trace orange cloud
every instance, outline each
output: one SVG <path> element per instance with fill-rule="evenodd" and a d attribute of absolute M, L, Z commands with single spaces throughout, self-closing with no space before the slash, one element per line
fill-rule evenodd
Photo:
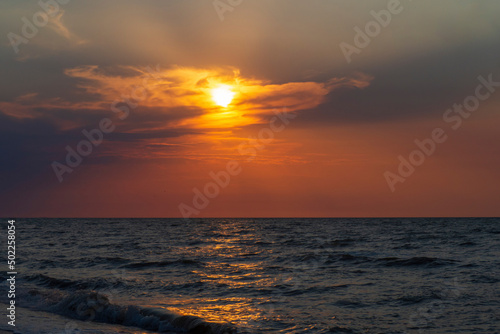
<path fill-rule="evenodd" d="M 282 111 L 285 106 L 288 113 L 305 112 L 322 104 L 329 93 L 342 87 L 353 88 L 363 88 L 369 85 L 372 77 L 359 73 L 349 77 L 334 78 L 326 82 L 292 82 L 276 84 L 267 80 L 244 77 L 236 68 L 214 68 L 206 69 L 187 67 L 174 67 L 166 69 L 126 66 L 104 68 L 92 65 L 69 68 L 64 71 L 67 76 L 77 80 L 77 89 L 84 93 L 80 99 L 72 102 L 62 98 L 44 98 L 35 92 L 20 96 L 13 102 L 0 102 L 0 107 L 6 114 L 20 118 L 43 118 L 51 121 L 59 130 L 66 131 L 93 125 L 105 116 L 115 119 L 118 131 L 107 145 L 108 149 L 100 148 L 103 155 L 135 157 L 139 156 L 180 158 L 196 160 L 208 160 L 233 159 L 239 156 L 238 147 L 261 130 L 248 127 L 254 125 L 269 127 L 268 121 L 277 110 Z M 292 141 L 278 138 L 254 159 L 255 163 L 281 163 L 286 160 L 290 161 L 298 144 Z M 227 107 L 220 107 L 213 98 L 212 90 L 221 85 L 229 86 L 235 97 Z M 120 114 L 114 112 L 112 107 L 127 103 L 134 105 L 126 119 L 119 119 Z M 175 136 L 164 134 L 173 132 L 180 134 Z"/>
<path fill-rule="evenodd" d="M 363 88 L 369 85 L 372 77 L 358 73 L 351 78 L 334 78 L 325 83 L 311 82 L 293 82 L 281 84 L 273 84 L 266 80 L 243 77 L 237 68 L 217 68 L 205 69 L 186 67 L 175 67 L 161 70 L 127 66 L 122 66 L 112 70 L 100 68 L 96 66 L 82 66 L 66 70 L 65 74 L 71 77 L 82 79 L 78 86 L 91 95 L 100 95 L 102 101 L 110 103 L 120 97 L 141 99 L 137 103 L 144 107 L 157 108 L 169 113 L 169 109 L 184 107 L 188 108 L 193 107 L 204 111 L 201 115 L 182 119 L 172 126 L 192 128 L 234 128 L 263 122 L 263 116 L 272 114 L 275 109 L 285 107 L 292 112 L 314 108 L 323 102 L 327 94 L 340 87 Z M 234 93 L 234 99 L 226 109 L 217 105 L 212 98 L 211 91 L 221 85 L 227 85 Z"/>

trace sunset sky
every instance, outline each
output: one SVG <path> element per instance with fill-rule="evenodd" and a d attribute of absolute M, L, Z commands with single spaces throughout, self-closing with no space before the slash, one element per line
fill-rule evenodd
<path fill-rule="evenodd" d="M 397 7 L 394 1 L 312 0 L 259 0 L 227 1 L 197 0 L 167 1 L 133 0 L 44 1 L 48 16 L 37 1 L 6 0 L 0 3 L 0 154 L 0 215 L 8 217 L 183 217 L 182 208 L 192 208 L 191 217 L 281 217 L 500 216 L 500 185 L 500 2 L 496 0 L 401 0 Z M 412 155 L 423 160 L 408 177 L 400 175 L 401 156 L 408 161 L 418 142 L 430 139 L 435 128 L 442 129 L 442 139 L 428 155 Z M 88 153 L 88 133 L 95 134 L 91 152 L 69 167 L 67 159 L 68 149 Z M 479 101 L 473 112 L 455 112 L 453 106 Z M 216 185 L 212 175 L 228 175 L 228 186 Z M 387 173 L 403 178 L 405 182 L 388 182 Z M 357 49 L 347 57 L 341 44 Z M 368 45 L 356 46 L 361 41 Z"/>

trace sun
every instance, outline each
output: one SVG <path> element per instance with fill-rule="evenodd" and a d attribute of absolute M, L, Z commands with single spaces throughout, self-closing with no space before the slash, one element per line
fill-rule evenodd
<path fill-rule="evenodd" d="M 211 95 L 213 100 L 217 105 L 225 108 L 226 107 L 230 104 L 234 97 L 235 93 L 232 91 L 230 86 L 226 85 L 221 85 L 211 90 Z"/>

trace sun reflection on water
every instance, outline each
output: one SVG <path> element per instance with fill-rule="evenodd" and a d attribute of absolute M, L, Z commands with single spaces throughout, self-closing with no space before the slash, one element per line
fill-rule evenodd
<path fill-rule="evenodd" d="M 267 293 L 277 284 L 276 279 L 267 272 L 261 257 L 266 255 L 267 251 L 260 246 L 263 242 L 260 232 L 249 227 L 244 227 L 239 224 L 219 224 L 217 230 L 198 236 L 202 243 L 196 247 L 190 247 L 183 250 L 190 253 L 194 258 L 202 257 L 206 259 L 203 266 L 195 268 L 191 271 L 200 285 L 200 291 L 192 297 L 183 296 L 160 301 L 159 305 L 163 304 L 166 309 L 182 314 L 200 317 L 210 322 L 223 323 L 230 323 L 240 328 L 251 328 L 253 323 L 262 321 L 269 317 L 276 317 L 276 315 L 269 312 L 269 307 L 265 306 L 272 304 L 272 298 Z M 213 286 L 224 287 L 225 295 L 216 295 L 215 289 L 209 289 Z M 253 291 L 252 297 L 241 297 L 241 289 Z M 206 291 L 203 287 L 209 287 Z"/>

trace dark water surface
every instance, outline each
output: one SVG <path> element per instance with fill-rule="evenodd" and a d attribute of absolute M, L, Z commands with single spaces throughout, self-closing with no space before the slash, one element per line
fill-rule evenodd
<path fill-rule="evenodd" d="M 18 306 L 16 333 L 213 333 L 500 333 L 500 220 L 479 218 L 462 219 L 429 218 L 425 219 L 203 219 L 187 221 L 176 219 L 17 219 L 17 243 L 18 277 L 16 298 Z M 4 314 L 0 329 L 10 329 Z M 5 311 L 6 294 L 2 294 L 0 307 Z M 3 278 L 2 291 L 8 286 Z"/>

